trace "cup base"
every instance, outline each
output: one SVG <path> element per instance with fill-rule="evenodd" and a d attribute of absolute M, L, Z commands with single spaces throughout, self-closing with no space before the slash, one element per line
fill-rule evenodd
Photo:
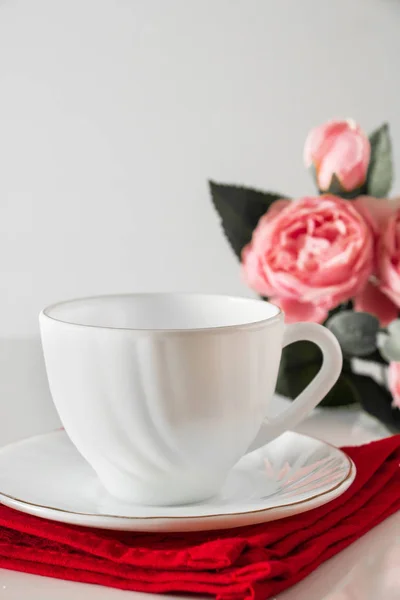
<path fill-rule="evenodd" d="M 125 474 L 114 471 L 100 472 L 96 471 L 101 483 L 109 494 L 126 503 L 154 506 L 170 506 L 194 504 L 206 501 L 217 494 L 226 479 L 222 476 L 204 479 L 193 474 L 189 477 L 172 475 L 163 475 L 155 481 L 140 481 Z"/>

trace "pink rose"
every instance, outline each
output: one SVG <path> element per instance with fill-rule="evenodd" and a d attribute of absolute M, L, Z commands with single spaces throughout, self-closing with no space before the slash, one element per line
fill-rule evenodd
<path fill-rule="evenodd" d="M 354 296 L 365 286 L 373 267 L 373 235 L 370 226 L 350 202 L 331 195 L 308 197 L 292 201 L 279 201 L 262 217 L 253 233 L 251 242 L 242 251 L 242 271 L 245 282 L 258 293 L 268 297 L 285 311 L 288 322 L 299 321 L 324 322 L 329 310 Z"/>
<path fill-rule="evenodd" d="M 379 239 L 377 252 L 378 266 L 378 277 L 380 284 L 380 288 L 395 304 L 399 309 L 400 305 L 400 210 L 398 209 L 389 217 Z"/>
<path fill-rule="evenodd" d="M 356 208 L 370 224 L 374 232 L 375 244 L 375 256 L 376 264 L 374 269 L 376 276 L 361 291 L 353 300 L 355 310 L 369 313 L 375 315 L 379 320 L 382 326 L 386 326 L 398 316 L 398 308 L 394 302 L 389 298 L 390 294 L 385 295 L 381 288 L 381 283 L 379 279 L 380 264 L 384 256 L 381 247 L 382 244 L 381 237 L 385 232 L 389 219 L 400 206 L 400 198 L 388 199 L 365 196 L 361 196 L 354 200 L 353 204 Z"/>
<path fill-rule="evenodd" d="M 388 369 L 388 383 L 390 391 L 393 397 L 393 406 L 397 406 L 400 410 L 400 362 L 391 362 Z"/>
<path fill-rule="evenodd" d="M 351 191 L 359 187 L 365 182 L 370 158 L 370 143 L 368 138 L 358 125 L 351 120 L 331 121 L 311 130 L 306 139 L 304 151 L 304 160 L 307 167 L 314 165 L 320 190 L 325 191 L 329 189 L 333 175 L 335 174 L 344 190 Z"/>

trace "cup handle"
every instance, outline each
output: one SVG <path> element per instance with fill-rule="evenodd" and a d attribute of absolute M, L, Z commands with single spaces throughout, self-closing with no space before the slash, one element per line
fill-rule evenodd
<path fill-rule="evenodd" d="M 323 359 L 321 369 L 315 377 L 286 410 L 271 419 L 265 421 L 262 425 L 259 432 L 247 452 L 251 452 L 265 445 L 286 431 L 296 427 L 326 395 L 336 382 L 341 372 L 342 364 L 342 355 L 339 343 L 336 338 L 327 328 L 314 323 L 302 322 L 286 326 L 283 339 L 283 348 L 292 343 L 302 340 L 308 340 L 318 345 L 322 352 Z"/>

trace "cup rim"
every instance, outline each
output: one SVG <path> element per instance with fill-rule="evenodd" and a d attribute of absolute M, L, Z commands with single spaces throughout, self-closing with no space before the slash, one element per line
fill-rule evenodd
<path fill-rule="evenodd" d="M 269 301 L 241 296 L 235 296 L 227 294 L 217 294 L 197 292 L 127 292 L 125 293 L 101 294 L 81 297 L 77 297 L 53 303 L 45 307 L 39 314 L 39 320 L 46 319 L 65 326 L 82 329 L 89 329 L 154 334 L 179 334 L 212 333 L 245 330 L 252 330 L 262 328 L 267 325 L 282 321 L 284 318 L 284 314 L 280 307 Z M 220 325 L 208 327 L 178 328 L 147 328 L 121 327 L 76 323 L 55 317 L 48 313 L 63 305 L 70 304 L 81 301 L 87 301 L 110 298 L 125 298 L 130 296 L 134 297 L 155 296 L 199 297 L 242 301 L 248 303 L 257 303 L 264 302 L 276 309 L 276 313 L 266 318 L 250 322 L 246 322 L 229 325 Z"/>

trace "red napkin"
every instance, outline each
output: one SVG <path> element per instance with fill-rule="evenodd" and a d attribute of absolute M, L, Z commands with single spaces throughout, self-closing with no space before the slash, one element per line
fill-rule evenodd
<path fill-rule="evenodd" d="M 220 600 L 265 600 L 300 581 L 323 562 L 349 545 L 400 508 L 400 434 L 368 445 L 344 449 L 357 465 L 357 476 L 350 488 L 340 497 L 325 505 L 308 512 L 278 521 L 225 531 L 184 534 L 140 534 L 90 529 L 62 524 L 42 519 L 0 506 L 0 567 L 69 580 L 98 584 L 128 590 L 157 593 L 174 592 L 208 594 Z"/>

